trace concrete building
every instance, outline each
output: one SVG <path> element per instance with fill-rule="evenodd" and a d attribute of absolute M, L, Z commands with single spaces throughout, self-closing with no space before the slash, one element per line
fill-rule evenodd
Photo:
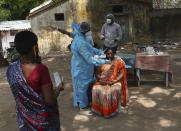
<path fill-rule="evenodd" d="M 69 31 L 73 31 L 71 27 L 72 22 L 79 23 L 83 21 L 88 21 L 91 25 L 91 29 L 93 33 L 93 37 L 95 41 L 102 45 L 103 41 L 100 41 L 99 37 L 102 25 L 105 23 L 105 15 L 108 13 L 113 13 L 116 18 L 116 22 L 120 24 L 122 28 L 123 32 L 123 43 L 131 41 L 132 42 L 144 42 L 150 40 L 149 11 L 152 7 L 152 0 L 51 0 L 31 10 L 29 15 L 30 17 L 32 29 L 39 37 L 39 41 L 40 51 L 43 53 L 47 53 L 50 49 L 54 49 L 65 48 L 71 41 L 71 39 L 64 35 L 55 31 L 54 32 L 50 30 L 49 25 L 57 26 L 61 28 L 65 29 Z"/>

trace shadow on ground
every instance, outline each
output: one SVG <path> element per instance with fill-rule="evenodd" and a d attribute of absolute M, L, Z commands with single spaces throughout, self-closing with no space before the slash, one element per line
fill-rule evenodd
<path fill-rule="evenodd" d="M 109 130 L 133 131 L 180 131 L 181 127 L 181 108 L 180 104 L 181 98 L 181 81 L 177 82 L 178 86 L 174 88 L 169 87 L 167 88 L 161 83 L 144 83 L 139 87 L 134 86 L 136 85 L 129 86 L 130 98 L 130 103 L 126 108 L 122 108 L 121 112 L 115 117 L 108 119 L 92 114 L 90 110 L 84 111 L 80 111 L 76 108 L 73 107 L 73 92 L 71 80 L 70 63 L 71 53 L 54 52 L 49 55 L 49 57 L 43 59 L 43 63 L 48 66 L 51 76 L 54 85 L 53 72 L 57 71 L 64 76 L 65 84 L 65 90 L 61 94 L 58 99 L 59 108 L 60 112 L 61 124 L 62 131 L 111 131 Z M 5 74 L 7 67 L 0 68 L 1 73 L 0 84 L 0 97 L 1 95 L 0 104 L 0 131 L 18 131 L 15 112 L 14 107 L 15 103 L 11 93 L 6 79 Z M 178 69 L 174 75 L 177 75 L 175 80 L 180 80 Z M 179 70 L 180 66 L 176 65 Z"/>

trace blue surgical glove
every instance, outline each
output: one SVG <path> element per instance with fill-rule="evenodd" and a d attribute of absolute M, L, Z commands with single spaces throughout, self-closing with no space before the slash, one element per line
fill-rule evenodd
<path fill-rule="evenodd" d="M 105 64 L 110 64 L 112 62 L 109 60 L 105 60 Z"/>

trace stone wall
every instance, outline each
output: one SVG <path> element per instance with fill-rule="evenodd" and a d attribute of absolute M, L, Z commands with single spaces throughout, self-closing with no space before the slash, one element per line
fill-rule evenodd
<path fill-rule="evenodd" d="M 100 44 L 102 45 L 104 43 L 99 38 L 102 25 L 105 23 L 105 15 L 108 13 L 112 12 L 112 5 L 121 4 L 119 5 L 127 6 L 128 10 L 127 15 L 128 15 L 129 29 L 129 36 L 130 40 L 128 40 L 136 43 L 137 42 L 146 42 L 150 41 L 151 37 L 150 30 L 150 11 L 152 8 L 152 0 L 110 0 L 80 0 L 82 1 L 77 1 L 77 4 L 73 4 L 77 6 L 77 14 L 80 14 L 78 18 L 79 18 L 80 23 L 83 19 L 83 21 L 87 21 L 91 23 L 91 29 L 93 33 L 94 39 L 96 41 Z M 124 12 L 120 15 L 124 15 L 125 12 Z"/>
<path fill-rule="evenodd" d="M 31 17 L 31 21 L 32 31 L 36 33 L 38 37 L 39 41 L 38 43 L 39 43 L 40 52 L 46 54 L 51 50 L 61 50 L 59 49 L 65 50 L 68 44 L 71 43 L 71 39 L 68 36 L 64 35 L 57 31 L 52 31 L 50 27 L 49 27 L 50 25 L 59 27 L 60 28 L 65 29 L 69 31 L 72 31 L 71 25 L 73 21 L 72 22 L 73 18 L 72 19 L 73 14 L 71 12 L 70 2 L 67 0 L 59 4 L 58 4 L 43 11 L 38 13 Z M 56 21 L 55 18 L 55 13 L 64 13 L 64 21 Z"/>
<path fill-rule="evenodd" d="M 180 40 L 181 38 L 181 9 L 156 9 L 151 12 L 151 29 L 152 39 L 155 40 Z"/>
<path fill-rule="evenodd" d="M 129 4 L 129 9 L 131 13 L 130 20 L 132 27 L 131 25 L 132 31 L 132 42 L 137 43 L 145 42 L 149 42 L 151 38 L 150 37 L 150 11 L 152 8 L 152 3 L 146 2 L 148 3 L 140 2 L 131 2 L 130 6 Z"/>
<path fill-rule="evenodd" d="M 92 27 L 93 32 L 95 37 L 94 37 L 98 42 L 102 43 L 104 42 L 99 40 L 100 31 L 102 26 L 105 22 L 105 15 L 108 13 L 112 12 L 112 5 L 120 4 L 120 5 L 126 6 L 126 7 L 128 11 L 126 12 L 124 12 L 124 11 L 119 15 L 125 15 L 125 13 L 127 13 L 129 25 L 129 41 L 136 42 L 134 43 L 141 42 L 146 42 L 150 41 L 151 37 L 150 30 L 150 11 L 152 8 L 152 0 L 147 1 L 147 0 L 104 0 L 105 1 L 99 0 L 100 1 L 93 0 L 89 0 L 88 6 L 89 11 L 88 16 L 89 14 L 89 18 L 88 18 L 93 26 Z M 123 18 L 125 17 L 121 17 L 119 18 Z"/>
<path fill-rule="evenodd" d="M 59 3 L 54 6 L 50 7 L 43 11 L 31 16 L 31 22 L 32 30 L 37 34 L 39 38 L 39 42 L 40 52 L 45 54 L 51 50 L 61 49 L 65 50 L 65 49 L 72 39 L 56 31 L 51 31 L 51 29 L 47 26 L 52 25 L 57 26 L 64 29 L 68 31 L 72 31 L 72 30 L 71 26 L 72 22 L 77 23 L 77 24 L 83 21 L 88 21 L 91 25 L 91 30 L 93 34 L 93 38 L 99 45 L 103 45 L 103 41 L 99 39 L 101 29 L 103 24 L 105 23 L 105 15 L 108 13 L 112 12 L 112 5 L 117 4 L 127 4 L 128 8 L 128 18 L 130 34 L 130 41 L 139 42 L 137 41 L 142 41 L 146 39 L 148 39 L 149 27 L 149 20 L 148 11 L 151 5 L 147 5 L 147 2 L 139 2 L 139 0 L 136 1 L 132 0 L 96 0 L 63 0 L 65 1 Z M 54 14 L 56 13 L 64 13 L 65 19 L 64 21 L 55 21 Z"/>

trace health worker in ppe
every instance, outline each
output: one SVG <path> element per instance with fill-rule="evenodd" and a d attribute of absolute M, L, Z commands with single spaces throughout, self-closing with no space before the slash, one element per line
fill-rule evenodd
<path fill-rule="evenodd" d="M 95 48 L 90 44 L 89 44 L 88 40 L 85 35 L 89 30 L 90 32 L 90 25 L 86 22 L 82 22 L 79 26 L 76 24 L 72 24 L 72 26 L 75 32 L 75 36 L 74 38 L 71 46 L 71 50 L 73 55 L 71 61 L 71 69 L 73 85 L 74 95 L 74 107 L 75 107 L 79 106 L 80 110 L 83 109 L 87 109 L 88 105 L 88 99 L 87 92 L 89 85 L 93 80 L 94 68 L 94 66 L 100 66 L 111 62 L 107 60 L 104 60 L 94 57 L 94 55 L 100 55 L 104 52 Z"/>

